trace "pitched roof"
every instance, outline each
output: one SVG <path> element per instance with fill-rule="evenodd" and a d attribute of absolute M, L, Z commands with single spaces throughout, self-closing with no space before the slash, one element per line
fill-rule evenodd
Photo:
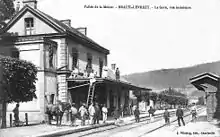
<path fill-rule="evenodd" d="M 43 12 L 38 9 L 34 9 L 31 7 L 27 5 L 25 5 L 18 13 L 13 16 L 11 20 L 7 23 L 6 30 L 6 32 L 15 21 L 16 23 L 17 18 L 18 18 L 23 15 L 26 10 L 28 10 L 35 15 L 39 17 L 45 22 L 49 24 L 61 33 L 66 33 L 71 36 L 81 41 L 81 42 L 85 42 L 91 46 L 93 46 L 90 48 L 95 48 L 100 50 L 106 54 L 109 54 L 109 50 L 101 46 L 91 39 L 89 38 L 85 35 L 80 32 L 76 29 L 70 26 L 68 26 L 60 21 Z"/>
<path fill-rule="evenodd" d="M 206 72 L 204 73 L 202 73 L 191 78 L 190 79 L 190 83 L 196 87 L 197 89 L 205 91 L 205 89 L 208 87 L 204 85 L 207 84 L 214 86 L 215 87 L 217 87 L 218 86 L 220 77 L 217 75 L 212 73 Z"/>
<path fill-rule="evenodd" d="M 192 83 L 196 81 L 198 81 L 204 78 L 208 78 L 212 79 L 216 81 L 218 81 L 219 78 L 220 80 L 220 77 L 217 75 L 210 72 L 205 72 L 203 73 L 202 73 L 192 77 L 191 79 L 190 77 L 190 82 Z"/>

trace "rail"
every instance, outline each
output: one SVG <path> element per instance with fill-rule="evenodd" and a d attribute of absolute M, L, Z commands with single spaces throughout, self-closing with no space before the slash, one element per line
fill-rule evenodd
<path fill-rule="evenodd" d="M 163 116 L 163 113 L 157 113 L 157 115 L 156 113 L 154 117 L 155 119 L 155 120 L 151 122 L 148 121 L 150 121 L 150 117 L 148 116 L 140 117 L 140 122 L 136 124 L 133 124 L 135 120 L 136 119 L 132 119 L 131 122 L 120 125 L 120 128 L 123 128 L 119 130 L 121 131 L 120 132 L 136 128 L 149 124 L 154 123 L 158 121 L 160 121 Z M 87 136 L 94 134 L 103 132 L 112 130 L 118 128 L 118 126 L 116 125 L 109 125 L 109 126 L 102 128 L 100 128 L 100 130 L 91 131 L 90 133 L 86 133 L 82 135 L 78 136 L 80 137 Z M 185 117 L 190 115 L 189 111 L 190 113 L 190 110 L 188 109 L 184 109 L 184 113 L 189 113 L 189 114 L 187 114 L 183 116 Z M 175 115 L 176 110 L 172 110 L 171 112 L 170 110 L 170 115 L 171 117 Z M 154 128 L 152 131 L 152 133 L 154 129 L 154 131 L 160 128 Z M 203 108 L 201 107 L 197 109 L 199 110 L 197 111 L 199 111 Z M 162 125 L 159 126 L 162 127 L 166 124 Z M 150 133 L 149 130 L 146 134 Z M 145 122 L 147 123 L 142 123 Z M 173 120 L 172 122 L 174 122 Z"/>

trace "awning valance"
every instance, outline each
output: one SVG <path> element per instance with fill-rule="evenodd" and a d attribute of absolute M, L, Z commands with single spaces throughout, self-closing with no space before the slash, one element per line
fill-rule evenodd
<path fill-rule="evenodd" d="M 133 84 L 126 82 L 118 80 L 111 79 L 105 78 L 96 78 L 96 83 L 103 83 L 108 84 L 108 83 L 121 85 L 126 87 L 130 89 L 131 90 L 140 90 L 147 91 L 151 91 L 151 89 L 137 86 Z M 84 83 L 85 83 L 85 84 L 90 82 L 90 79 L 88 78 L 69 78 L 67 79 L 68 83 L 74 82 L 76 83 L 81 83 L 79 82 Z"/>

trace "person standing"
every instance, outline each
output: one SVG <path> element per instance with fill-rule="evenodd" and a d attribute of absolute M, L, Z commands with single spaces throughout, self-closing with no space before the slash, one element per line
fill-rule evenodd
<path fill-rule="evenodd" d="M 49 103 L 46 108 L 46 113 L 48 116 L 48 124 L 51 124 L 51 120 L 53 119 L 52 111 L 53 105 L 52 103 Z"/>
<path fill-rule="evenodd" d="M 78 111 L 77 113 L 77 110 L 75 106 L 75 103 L 72 103 L 71 108 L 71 126 L 76 126 L 75 123 Z"/>
<path fill-rule="evenodd" d="M 181 120 L 183 125 L 185 126 L 185 123 L 183 117 L 184 114 L 183 111 L 180 106 L 179 106 L 177 110 L 176 109 L 176 114 L 178 122 L 178 125 L 181 126 L 180 120 Z"/>
<path fill-rule="evenodd" d="M 116 78 L 116 80 L 120 80 L 120 73 L 119 68 L 116 68 L 115 74 Z"/>
<path fill-rule="evenodd" d="M 133 104 L 129 103 L 129 109 L 128 107 L 129 111 L 129 114 L 131 117 L 132 113 L 132 105 Z"/>
<path fill-rule="evenodd" d="M 15 125 L 18 126 L 19 122 L 19 104 L 17 103 L 15 108 L 13 110 L 15 122 Z"/>
<path fill-rule="evenodd" d="M 90 124 L 94 124 L 94 120 L 95 110 L 93 103 L 91 103 L 91 105 L 89 107 L 89 112 Z"/>
<path fill-rule="evenodd" d="M 100 111 L 101 113 L 99 105 L 97 102 L 95 105 L 95 111 L 94 120 L 94 124 L 97 124 L 95 123 L 99 124 L 100 114 L 101 114 Z"/>
<path fill-rule="evenodd" d="M 86 116 L 88 113 L 86 107 L 87 106 L 83 103 L 81 107 L 80 106 L 79 111 L 81 118 L 81 125 L 84 126 L 85 124 Z"/>
<path fill-rule="evenodd" d="M 149 110 L 148 110 L 150 118 L 150 122 L 153 122 L 154 121 L 154 117 L 155 109 L 154 110 L 152 106 L 151 105 Z"/>
<path fill-rule="evenodd" d="M 123 118 L 124 114 L 124 107 L 121 103 L 120 108 L 120 118 Z"/>
<path fill-rule="evenodd" d="M 193 105 L 191 109 L 192 121 L 195 122 L 197 117 L 197 108 L 194 102 Z"/>
<path fill-rule="evenodd" d="M 166 107 L 165 110 L 164 115 L 165 123 L 166 125 L 170 125 L 170 114 L 168 110 L 167 109 Z"/>
<path fill-rule="evenodd" d="M 140 117 L 139 119 L 140 112 L 138 107 L 136 107 L 134 111 L 135 119 L 136 122 L 140 122 Z"/>
<path fill-rule="evenodd" d="M 134 110 L 135 110 L 137 106 L 135 105 L 133 105 L 132 108 L 132 115 L 134 115 Z"/>
<path fill-rule="evenodd" d="M 107 119 L 107 116 L 108 110 L 105 104 L 104 104 L 102 108 L 102 113 L 103 119 L 103 123 L 105 123 Z"/>

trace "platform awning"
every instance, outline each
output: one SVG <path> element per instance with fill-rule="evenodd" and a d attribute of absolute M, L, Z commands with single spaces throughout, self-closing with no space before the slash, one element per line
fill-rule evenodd
<path fill-rule="evenodd" d="M 199 90 L 204 91 L 205 91 L 205 90 L 207 87 L 203 85 L 192 84 Z"/>
<path fill-rule="evenodd" d="M 139 90 L 146 91 L 150 91 L 153 89 L 138 86 L 131 83 L 118 80 L 111 79 L 107 78 L 96 78 L 96 82 L 99 83 L 104 83 L 108 84 L 108 83 L 121 85 L 126 87 L 130 89 L 131 90 Z M 78 83 L 89 83 L 90 79 L 88 78 L 68 78 L 67 81 L 69 83 L 73 82 Z"/>
<path fill-rule="evenodd" d="M 198 75 L 194 76 L 191 78 L 190 79 L 190 83 L 193 85 L 199 90 L 205 91 L 206 87 L 207 88 L 204 84 L 208 84 L 214 86 L 214 87 L 218 87 L 220 77 L 218 75 L 211 73 L 205 72 L 207 73 L 202 73 Z"/>

